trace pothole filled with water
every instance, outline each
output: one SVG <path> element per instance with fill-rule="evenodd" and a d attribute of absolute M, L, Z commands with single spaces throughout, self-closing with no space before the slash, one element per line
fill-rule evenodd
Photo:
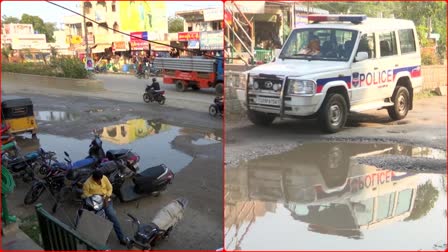
<path fill-rule="evenodd" d="M 293 150 L 274 156 L 267 156 L 243 163 L 238 167 L 226 170 L 225 199 L 225 241 L 227 250 L 405 250 L 434 250 L 437 244 L 446 241 L 447 232 L 446 223 L 446 169 L 438 174 L 432 173 L 418 173 L 412 170 L 388 169 L 359 163 L 357 159 L 369 157 L 373 158 L 388 155 L 418 159 L 425 158 L 431 161 L 446 162 L 446 152 L 442 150 L 399 145 L 339 143 L 315 143 L 301 146 Z"/>
<path fill-rule="evenodd" d="M 193 160 L 192 156 L 188 155 L 183 152 L 172 147 L 171 143 L 178 135 L 189 134 L 187 132 L 197 132 L 193 129 L 185 130 L 186 129 L 156 121 L 140 119 L 133 119 L 122 123 L 108 126 L 98 130 L 97 131 L 103 141 L 103 149 L 106 151 L 112 149 L 130 149 L 140 155 L 140 160 L 139 165 L 141 171 L 160 164 L 165 164 L 174 172 L 178 172 L 187 166 Z M 73 161 L 83 159 L 87 156 L 91 138 L 80 139 L 39 133 L 36 139 L 17 137 L 17 142 L 19 146 L 24 153 L 36 150 L 41 147 L 47 151 L 55 151 L 59 159 L 63 161 L 64 157 L 63 151 L 67 151 Z"/>
<path fill-rule="evenodd" d="M 35 116 L 37 120 L 50 122 L 55 121 L 74 121 L 79 119 L 80 115 L 75 113 L 71 113 L 63 111 L 37 111 Z"/>

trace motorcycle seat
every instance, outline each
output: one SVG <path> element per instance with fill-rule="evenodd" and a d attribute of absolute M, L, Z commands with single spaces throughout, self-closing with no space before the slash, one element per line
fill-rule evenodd
<path fill-rule="evenodd" d="M 127 149 L 116 149 L 114 150 L 110 150 L 106 152 L 106 157 L 110 160 L 114 160 L 119 159 L 128 153 L 129 150 Z"/>
<path fill-rule="evenodd" d="M 73 163 L 72 164 L 72 169 L 77 169 L 87 167 L 93 166 L 96 162 L 97 160 L 94 158 L 85 158 L 87 159 L 80 160 Z"/>
<path fill-rule="evenodd" d="M 154 90 L 155 93 L 163 93 L 165 91 L 161 90 Z"/>
<path fill-rule="evenodd" d="M 167 167 L 163 164 L 149 168 L 138 174 L 135 178 L 135 182 L 137 183 L 141 181 L 155 180 L 156 179 L 161 175 L 165 173 L 167 169 Z"/>

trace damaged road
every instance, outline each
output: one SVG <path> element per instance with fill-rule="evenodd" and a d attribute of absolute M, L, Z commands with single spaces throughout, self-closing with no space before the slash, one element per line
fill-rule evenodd
<path fill-rule="evenodd" d="M 225 246 L 227 250 L 428 250 L 446 250 L 446 205 L 446 97 L 433 97 L 416 100 L 414 108 L 404 120 L 392 122 L 385 111 L 370 111 L 365 114 L 351 115 L 344 130 L 333 135 L 323 135 L 319 130 L 315 120 L 289 120 L 277 121 L 268 127 L 255 127 L 246 120 L 235 122 L 226 121 Z M 383 243 L 394 236 L 394 242 Z"/>
<path fill-rule="evenodd" d="M 32 139 L 30 135 L 17 136 L 16 140 L 23 153 L 36 150 L 41 147 L 47 151 L 55 151 L 59 160 L 63 160 L 65 150 L 69 153 L 72 160 L 84 159 L 87 153 L 94 129 L 101 135 L 104 150 L 128 148 L 140 155 L 140 171 L 163 163 L 173 170 L 175 177 L 172 184 L 158 197 L 149 196 L 135 201 L 124 203 L 114 198 L 114 207 L 124 232 L 128 236 L 132 236 L 135 232 L 126 214 L 131 213 L 145 223 L 149 223 L 159 209 L 178 197 L 186 197 L 189 201 L 184 217 L 175 228 L 168 239 L 159 243 L 154 249 L 161 250 L 183 250 L 187 249 L 214 250 L 223 245 L 222 221 L 223 211 L 222 164 L 223 160 L 222 149 L 222 121 L 210 117 L 205 113 L 182 109 L 114 101 L 97 98 L 59 95 L 49 96 L 26 93 L 13 93 L 32 98 L 39 127 L 37 137 Z M 33 205 L 25 206 L 22 202 L 31 185 L 16 179 L 17 186 L 14 192 L 8 199 L 9 209 L 21 219 L 29 221 L 35 212 Z M 80 207 L 79 203 L 72 201 L 65 203 L 54 215 L 66 224 L 73 226 L 76 210 Z M 38 203 L 42 203 L 45 209 L 50 212 L 56 199 L 46 191 L 40 198 Z M 107 245 L 114 250 L 127 249 L 120 245 L 112 230 Z"/>

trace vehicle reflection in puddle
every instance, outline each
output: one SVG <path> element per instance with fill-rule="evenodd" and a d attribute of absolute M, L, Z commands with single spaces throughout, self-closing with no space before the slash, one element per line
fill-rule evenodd
<path fill-rule="evenodd" d="M 165 124 L 158 121 L 149 121 L 142 119 L 134 119 L 126 122 L 126 123 L 109 126 L 99 130 L 100 135 L 103 141 L 103 150 L 129 148 L 139 154 L 141 158 L 139 164 L 141 172 L 147 168 L 158 165 L 163 163 L 175 172 L 178 172 L 189 164 L 193 159 L 191 156 L 172 148 L 171 143 L 176 137 L 183 134 L 183 128 Z M 24 153 L 36 150 L 41 146 L 48 151 L 52 150 L 56 152 L 59 159 L 63 162 L 64 157 L 63 151 L 67 151 L 70 155 L 73 161 L 81 159 L 86 157 L 91 139 L 78 139 L 47 134 L 38 134 L 36 139 L 18 137 L 17 142 L 21 149 Z M 188 132 L 197 132 L 193 129 Z"/>
<path fill-rule="evenodd" d="M 222 142 L 222 138 L 214 133 L 208 133 L 202 138 L 200 138 L 192 141 L 192 144 L 197 145 L 207 145 L 214 144 Z"/>
<path fill-rule="evenodd" d="M 381 154 L 391 154 L 421 157 L 441 157 L 445 159 L 445 152 L 433 149 L 393 145 L 334 143 L 316 143 L 302 146 L 296 149 L 279 155 L 264 157 L 244 163 L 236 168 L 226 170 L 225 244 L 227 250 L 380 250 L 384 249 L 401 250 L 432 249 L 441 242 L 446 244 L 446 175 L 408 173 L 382 169 L 356 163 L 352 157 Z"/>
<path fill-rule="evenodd" d="M 74 121 L 78 119 L 79 119 L 80 116 L 74 113 L 70 113 L 63 111 L 37 111 L 36 114 L 36 119 L 42 121 Z"/>

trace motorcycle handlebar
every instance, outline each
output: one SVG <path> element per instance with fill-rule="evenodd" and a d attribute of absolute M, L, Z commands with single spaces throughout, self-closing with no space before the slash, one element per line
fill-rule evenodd
<path fill-rule="evenodd" d="M 139 223 L 138 219 L 131 214 L 129 212 L 127 215 L 135 222 Z"/>

